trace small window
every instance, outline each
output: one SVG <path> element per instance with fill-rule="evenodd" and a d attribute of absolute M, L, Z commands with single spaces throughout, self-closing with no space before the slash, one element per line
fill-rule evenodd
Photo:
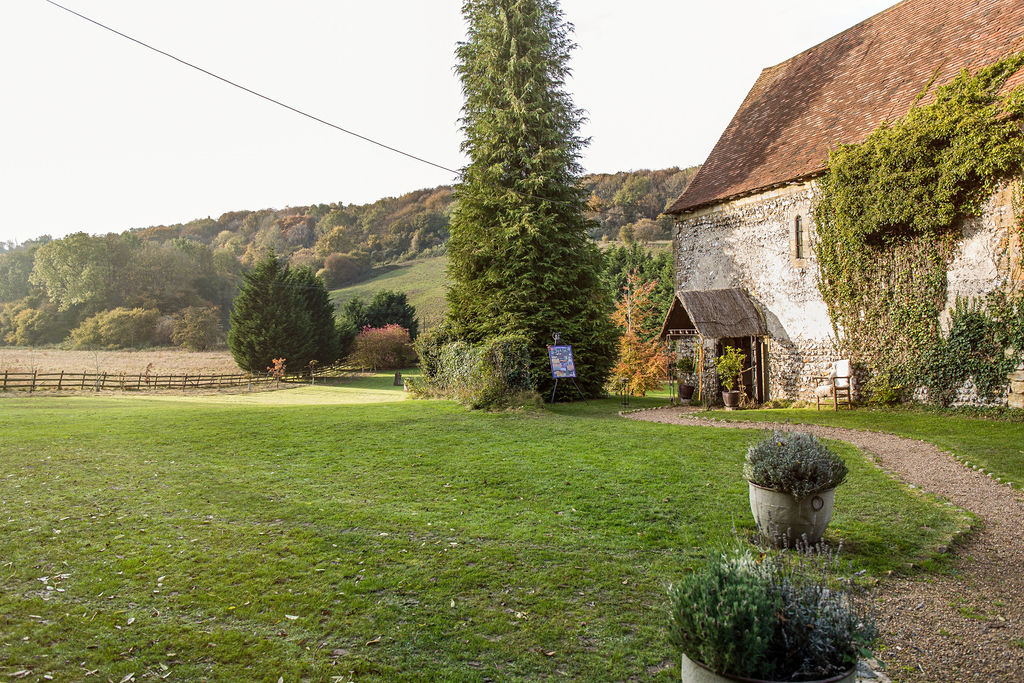
<path fill-rule="evenodd" d="M 796 215 L 794 228 L 795 232 L 795 257 L 798 259 L 802 259 L 806 257 L 803 225 L 802 216 Z"/>

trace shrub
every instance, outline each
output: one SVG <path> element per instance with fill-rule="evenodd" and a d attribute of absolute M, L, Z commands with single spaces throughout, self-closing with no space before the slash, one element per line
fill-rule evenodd
<path fill-rule="evenodd" d="M 172 341 L 177 345 L 192 351 L 202 351 L 213 347 L 221 343 L 222 337 L 219 309 L 212 307 L 188 307 L 175 317 L 172 335 Z"/>
<path fill-rule="evenodd" d="M 420 360 L 420 368 L 424 379 L 429 383 L 436 378 L 440 367 L 440 357 L 445 346 L 455 340 L 447 323 L 443 322 L 427 332 L 419 336 L 415 343 L 415 349 Z"/>
<path fill-rule="evenodd" d="M 6 304 L 0 309 L 0 342 L 21 346 L 58 343 L 64 340 L 72 329 L 81 321 L 74 310 L 61 311 L 54 303 L 42 302 L 37 309 L 31 305 L 30 299 Z"/>
<path fill-rule="evenodd" d="M 739 349 L 726 345 L 723 355 L 715 359 L 715 364 L 719 377 L 721 385 L 728 391 L 732 391 L 737 385 L 739 376 L 742 371 L 744 362 L 746 357 Z"/>
<path fill-rule="evenodd" d="M 828 678 L 849 671 L 877 636 L 873 621 L 858 604 L 851 580 L 838 588 L 832 574 L 838 563 L 837 555 L 823 547 L 776 555 L 759 561 L 748 551 L 718 555 L 670 589 L 669 640 L 677 649 L 719 673 L 766 680 L 802 681 Z"/>
<path fill-rule="evenodd" d="M 70 333 L 70 343 L 73 348 L 134 348 L 151 344 L 156 323 L 160 315 L 159 310 L 136 308 L 115 308 L 89 317 Z"/>
<path fill-rule="evenodd" d="M 837 590 L 830 578 L 830 569 L 838 565 L 838 557 L 823 546 L 775 556 L 769 565 L 769 576 L 773 593 L 780 597 L 782 608 L 776 618 L 776 632 L 772 646 L 774 676 L 782 675 L 792 680 L 824 679 L 847 671 L 855 666 L 860 655 L 865 654 L 877 635 L 873 620 L 859 609 L 849 591 Z"/>
<path fill-rule="evenodd" d="M 690 356 L 683 356 L 676 361 L 675 366 L 679 373 L 686 375 L 693 374 L 695 370 L 694 359 Z"/>
<path fill-rule="evenodd" d="M 174 344 L 173 337 L 177 316 L 168 314 L 160 316 L 155 324 L 152 339 L 155 346 L 170 346 Z"/>
<path fill-rule="evenodd" d="M 361 367 L 377 370 L 398 369 L 405 367 L 416 360 L 408 331 L 399 325 L 389 325 L 380 328 L 365 327 L 355 338 L 354 346 L 349 358 L 350 362 Z"/>
<path fill-rule="evenodd" d="M 865 393 L 869 396 L 868 403 L 872 405 L 893 406 L 904 402 L 906 395 L 906 388 L 901 384 L 897 383 L 890 371 L 882 370 L 871 377 L 866 384 Z"/>
<path fill-rule="evenodd" d="M 785 409 L 794 407 L 794 401 L 790 399 L 776 398 L 764 402 L 760 406 L 761 409 Z"/>
<path fill-rule="evenodd" d="M 444 328 L 434 330 L 423 336 L 416 347 L 421 353 L 421 367 L 424 373 L 421 382 L 412 386 L 419 395 L 435 395 L 454 399 L 473 408 L 509 407 L 537 403 L 537 396 L 534 392 L 530 368 L 530 343 L 523 335 L 505 335 L 492 338 L 482 344 L 473 346 L 461 341 L 442 342 L 450 338 Z"/>
<path fill-rule="evenodd" d="M 946 337 L 938 339 L 922 360 L 919 375 L 920 382 L 928 387 L 928 401 L 948 407 L 955 398 L 957 388 L 970 378 L 982 398 L 995 398 L 1005 391 L 1008 373 L 1012 371 L 1021 357 L 1021 342 L 1024 337 L 1024 297 L 1011 298 L 1001 293 L 993 293 L 984 300 L 968 300 L 958 296 L 949 317 L 949 331 Z"/>
<path fill-rule="evenodd" d="M 763 567 L 748 553 L 718 556 L 684 578 L 680 584 L 670 588 L 670 608 L 669 639 L 673 645 L 692 659 L 700 662 L 718 672 L 726 672 L 732 675 L 752 677 L 761 672 L 774 636 L 776 616 L 781 607 L 781 597 L 772 593 Z"/>
<path fill-rule="evenodd" d="M 323 268 L 317 273 L 325 282 L 328 288 L 335 289 L 359 279 L 367 274 L 372 269 L 367 254 L 346 254 L 332 253 L 325 258 Z"/>
<path fill-rule="evenodd" d="M 799 499 L 837 486 L 843 482 L 848 470 L 841 458 L 812 435 L 806 433 L 773 431 L 770 437 L 764 439 L 748 449 L 743 470 L 747 480 L 759 486 L 788 493 Z"/>
<path fill-rule="evenodd" d="M 441 346 L 436 361 L 436 369 L 433 376 L 432 384 L 435 389 L 460 400 L 475 393 L 479 378 L 476 372 L 479 366 L 480 358 L 479 348 L 475 348 L 463 341 L 455 341 Z"/>

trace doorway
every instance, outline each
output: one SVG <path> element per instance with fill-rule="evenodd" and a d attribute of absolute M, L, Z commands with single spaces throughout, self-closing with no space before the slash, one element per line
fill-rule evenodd
<path fill-rule="evenodd" d="M 721 338 L 716 341 L 715 355 L 716 359 L 724 354 L 726 345 L 738 349 L 745 357 L 744 365 L 746 369 L 742 373 L 741 380 L 744 392 L 751 401 L 758 403 L 765 401 L 768 395 L 768 374 L 767 367 L 768 357 L 766 340 L 754 337 L 734 337 L 732 338 Z"/>

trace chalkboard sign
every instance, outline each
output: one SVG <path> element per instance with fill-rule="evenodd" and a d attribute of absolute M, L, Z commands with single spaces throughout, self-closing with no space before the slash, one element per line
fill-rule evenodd
<path fill-rule="evenodd" d="M 571 345 L 558 345 L 552 346 L 548 346 L 549 357 L 553 379 L 577 378 Z"/>

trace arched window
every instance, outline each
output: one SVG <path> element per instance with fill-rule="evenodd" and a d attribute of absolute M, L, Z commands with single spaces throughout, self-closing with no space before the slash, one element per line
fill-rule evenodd
<path fill-rule="evenodd" d="M 805 250 L 805 243 L 802 217 L 797 215 L 794 222 L 795 242 L 795 257 L 798 259 L 802 259 L 806 257 Z"/>

